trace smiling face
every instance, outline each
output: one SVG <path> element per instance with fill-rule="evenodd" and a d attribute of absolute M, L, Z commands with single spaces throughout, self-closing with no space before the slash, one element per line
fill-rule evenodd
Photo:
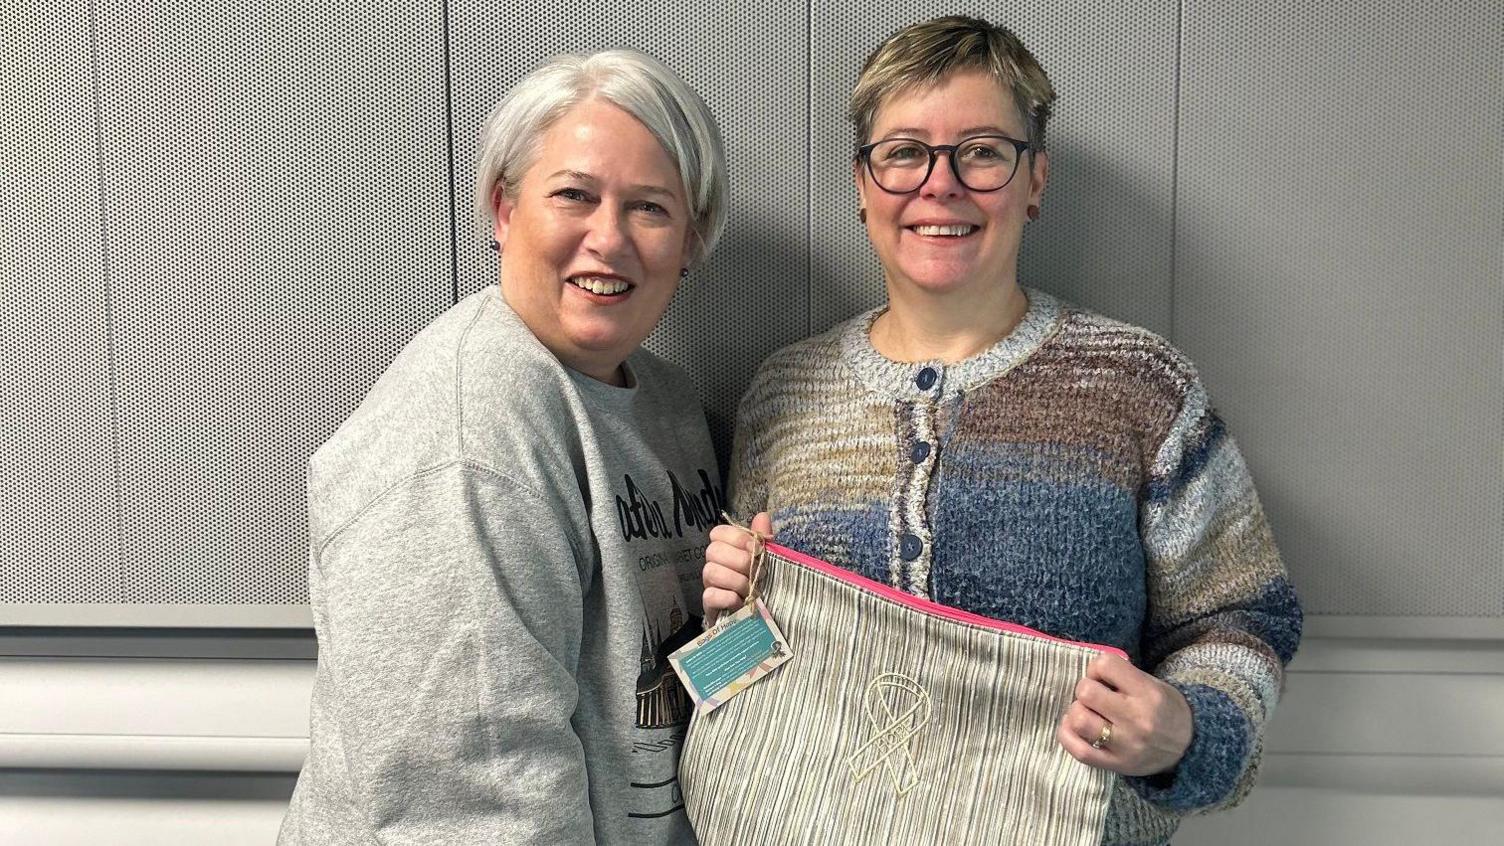
<path fill-rule="evenodd" d="M 873 183 L 864 163 L 857 162 L 855 177 L 870 239 L 884 268 L 891 297 L 909 294 L 958 294 L 995 292 L 995 286 L 1016 287 L 1017 258 L 1028 205 L 1040 203 L 1048 173 L 1047 155 L 1025 153 L 1011 182 L 1002 189 L 986 193 L 969 190 L 957 181 L 946 154 L 941 152 L 927 181 L 916 192 L 889 194 Z M 932 145 L 953 144 L 970 136 L 993 134 L 1026 139 L 1025 124 L 1002 85 L 983 71 L 966 71 L 946 77 L 936 85 L 893 95 L 877 109 L 869 142 L 898 137 L 914 138 Z"/>
<path fill-rule="evenodd" d="M 515 198 L 495 195 L 496 240 L 501 244 L 501 289 L 507 302 L 538 339 L 565 365 L 598 380 L 620 384 L 620 364 L 652 332 L 672 298 L 689 255 L 690 216 L 678 167 L 644 125 L 609 101 L 593 99 L 577 105 L 553 123 L 538 140 L 535 160 L 522 178 Z"/>

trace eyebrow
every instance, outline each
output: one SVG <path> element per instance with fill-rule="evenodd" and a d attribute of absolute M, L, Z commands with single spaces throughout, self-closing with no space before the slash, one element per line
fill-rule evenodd
<path fill-rule="evenodd" d="M 970 127 L 962 130 L 958 134 L 962 139 L 979 135 L 1001 135 L 1011 137 L 1011 132 L 998 126 L 992 125 Z M 929 133 L 923 129 L 915 127 L 896 127 L 884 134 L 884 138 L 903 137 L 928 137 Z"/>
<path fill-rule="evenodd" d="M 646 194 L 666 197 L 673 200 L 676 196 L 672 190 L 660 186 L 648 184 L 634 184 L 627 186 L 630 193 Z M 599 182 L 595 176 L 586 172 L 566 169 L 562 169 L 551 174 L 546 178 L 553 179 L 561 176 L 593 184 Z"/>

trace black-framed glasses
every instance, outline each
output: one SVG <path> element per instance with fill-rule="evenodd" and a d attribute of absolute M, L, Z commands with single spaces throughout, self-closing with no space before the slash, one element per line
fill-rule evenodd
<path fill-rule="evenodd" d="M 1023 154 L 1033 146 L 1028 142 L 1002 135 L 979 135 L 964 139 L 953 145 L 931 145 L 912 138 L 891 138 L 860 146 L 857 157 L 864 160 L 874 183 L 887 193 L 902 194 L 918 190 L 928 179 L 933 171 L 938 153 L 947 152 L 952 172 L 960 184 L 974 192 L 990 192 L 999 190 L 1011 183 Z"/>

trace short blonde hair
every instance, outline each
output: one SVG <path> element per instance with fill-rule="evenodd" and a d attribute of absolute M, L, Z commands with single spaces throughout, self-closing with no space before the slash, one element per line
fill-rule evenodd
<path fill-rule="evenodd" d="M 937 84 L 954 73 L 979 69 L 991 74 L 1010 95 L 1023 121 L 1033 150 L 1046 149 L 1046 127 L 1056 95 L 1050 80 L 1035 58 L 1012 31 L 976 18 L 949 16 L 907 26 L 887 38 L 867 57 L 850 100 L 850 118 L 854 126 L 857 147 L 869 142 L 877 111 L 887 97 Z"/>
<path fill-rule="evenodd" d="M 727 171 L 719 127 L 701 98 L 666 65 L 640 51 L 620 49 L 585 55 L 564 55 L 548 60 L 513 87 L 487 118 L 480 136 L 475 198 L 479 219 L 488 234 L 494 227 L 492 196 L 499 183 L 506 197 L 515 198 L 521 179 L 535 159 L 539 138 L 572 107 L 596 96 L 613 104 L 643 123 L 677 165 L 690 209 L 691 227 L 697 237 L 691 259 L 696 264 L 710 253 L 725 228 L 728 187 Z"/>

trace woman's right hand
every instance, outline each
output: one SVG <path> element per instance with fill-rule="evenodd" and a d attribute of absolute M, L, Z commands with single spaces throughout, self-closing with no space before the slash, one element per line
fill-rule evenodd
<path fill-rule="evenodd" d="M 713 623 L 723 612 L 736 610 L 742 606 L 749 591 L 749 576 L 752 560 L 751 549 L 753 537 L 739 527 L 722 524 L 713 527 L 710 533 L 710 541 L 705 553 L 703 605 L 706 623 Z M 767 512 L 760 512 L 751 521 L 751 530 L 769 539 L 772 535 L 771 519 Z"/>

